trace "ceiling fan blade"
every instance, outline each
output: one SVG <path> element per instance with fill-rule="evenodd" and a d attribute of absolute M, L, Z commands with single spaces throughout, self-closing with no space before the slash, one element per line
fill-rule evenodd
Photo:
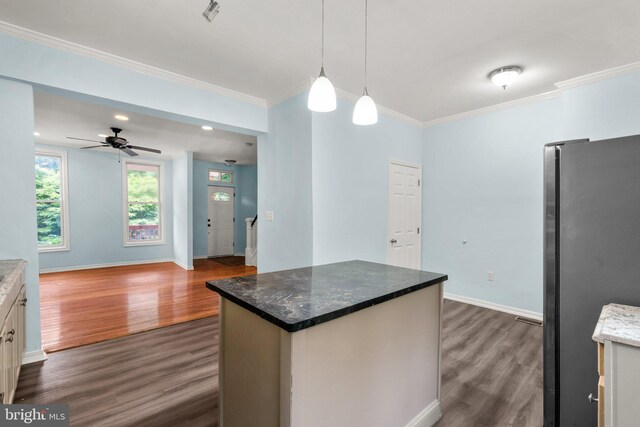
<path fill-rule="evenodd" d="M 101 148 L 110 147 L 107 145 L 101 145 L 99 146 L 92 146 L 82 147 L 79 149 L 88 149 L 97 148 Z"/>
<path fill-rule="evenodd" d="M 129 149 L 129 148 L 124 147 L 120 149 L 130 156 L 137 156 L 139 155 L 135 152 Z"/>
<path fill-rule="evenodd" d="M 94 142 L 103 144 L 107 144 L 103 141 L 100 141 L 88 139 L 72 137 L 65 137 L 68 139 L 78 140 L 83 141 Z"/>
<path fill-rule="evenodd" d="M 135 149 L 145 151 L 161 154 L 161 150 L 137 146 L 132 145 L 128 145 L 127 148 Z"/>

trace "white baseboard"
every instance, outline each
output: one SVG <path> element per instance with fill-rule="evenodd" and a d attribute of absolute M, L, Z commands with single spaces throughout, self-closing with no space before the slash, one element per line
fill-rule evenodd
<path fill-rule="evenodd" d="M 42 348 L 39 350 L 24 353 L 22 363 L 23 366 L 26 365 L 47 360 L 47 356 L 44 350 Z"/>
<path fill-rule="evenodd" d="M 235 255 L 233 256 L 240 256 L 244 257 L 245 256 L 245 252 L 238 252 L 233 254 Z"/>
<path fill-rule="evenodd" d="M 189 266 L 181 262 L 176 259 L 174 259 L 173 262 L 177 265 L 184 269 L 189 271 L 194 269 L 193 265 Z"/>
<path fill-rule="evenodd" d="M 416 415 L 405 427 L 430 427 L 439 421 L 442 415 L 439 401 L 437 399 L 432 402 L 425 408 Z"/>
<path fill-rule="evenodd" d="M 143 260 L 133 261 L 119 262 L 99 264 L 72 266 L 55 268 L 45 269 L 40 269 L 40 274 L 81 270 L 101 268 L 108 268 L 113 267 L 134 265 L 149 264 L 168 262 L 174 262 L 174 259 L 169 258 L 167 259 Z"/>
<path fill-rule="evenodd" d="M 444 298 L 460 302 L 478 306 L 519 316 L 520 316 L 535 320 L 542 321 L 543 317 L 542 313 L 526 310 L 478 299 L 457 295 L 445 292 L 443 296 Z"/>
<path fill-rule="evenodd" d="M 194 256 L 193 258 L 194 260 L 199 259 L 208 259 L 208 256 Z"/>

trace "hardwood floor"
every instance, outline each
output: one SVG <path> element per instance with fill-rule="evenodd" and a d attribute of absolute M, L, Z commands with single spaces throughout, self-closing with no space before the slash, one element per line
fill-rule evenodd
<path fill-rule="evenodd" d="M 44 274 L 40 276 L 41 319 L 43 346 L 46 352 L 52 352 L 107 340 L 178 323 L 218 315 L 218 295 L 205 288 L 205 281 L 229 277 L 256 274 L 256 267 L 244 266 L 244 257 L 226 257 L 213 259 L 194 260 L 194 271 L 187 271 L 170 262 Z"/>
<path fill-rule="evenodd" d="M 217 338 L 218 321 L 216 316 L 125 337 L 119 339 L 51 354 L 47 363 L 24 366 L 17 391 L 16 403 L 70 403 L 71 424 L 75 426 L 187 426 L 217 426 Z M 443 326 L 443 371 L 441 400 L 443 416 L 437 427 L 506 426 L 542 426 L 542 328 L 514 321 L 514 316 L 456 302 L 445 300 Z"/>

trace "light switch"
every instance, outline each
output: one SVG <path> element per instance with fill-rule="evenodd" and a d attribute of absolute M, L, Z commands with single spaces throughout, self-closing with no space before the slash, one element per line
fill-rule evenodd
<path fill-rule="evenodd" d="M 266 211 L 265 214 L 265 220 L 268 221 L 273 221 L 274 219 L 274 212 L 272 211 Z"/>

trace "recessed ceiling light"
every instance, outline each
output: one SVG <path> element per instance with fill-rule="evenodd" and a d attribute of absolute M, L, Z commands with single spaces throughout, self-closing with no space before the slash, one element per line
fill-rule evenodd
<path fill-rule="evenodd" d="M 213 130 L 213 127 L 207 125 L 203 125 L 201 128 L 206 131 L 210 131 Z"/>
<path fill-rule="evenodd" d="M 99 137 L 104 138 L 108 137 L 108 135 L 102 134 L 98 134 Z"/>
<path fill-rule="evenodd" d="M 35 132 L 34 130 L 33 135 L 37 137 L 38 136 L 40 136 L 40 133 L 36 131 Z"/>
<path fill-rule="evenodd" d="M 114 116 L 116 120 L 127 121 L 130 119 L 127 116 L 119 114 L 118 114 Z"/>
<path fill-rule="evenodd" d="M 504 66 L 506 67 L 501 67 L 491 72 L 488 77 L 495 85 L 504 89 L 511 84 L 512 84 L 522 71 L 522 68 L 518 66 Z"/>

